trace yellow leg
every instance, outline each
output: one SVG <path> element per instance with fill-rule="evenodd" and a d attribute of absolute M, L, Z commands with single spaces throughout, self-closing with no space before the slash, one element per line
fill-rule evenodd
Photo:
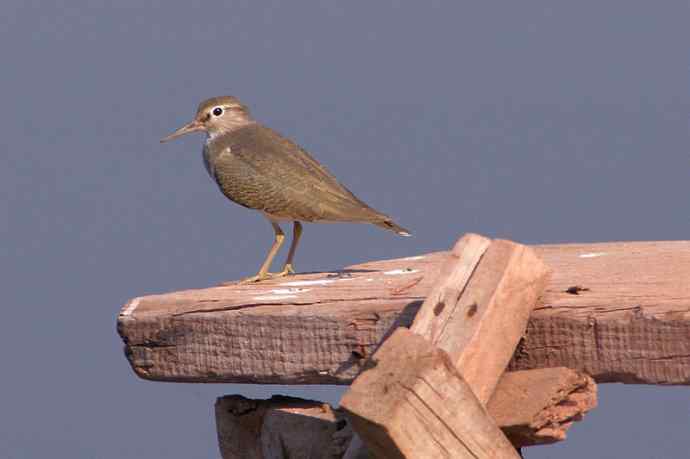
<path fill-rule="evenodd" d="M 271 221 L 275 234 L 275 239 L 263 263 L 260 268 L 258 273 L 254 276 L 249 277 L 242 280 L 241 283 L 251 283 L 275 277 L 280 277 L 281 273 L 276 274 L 270 273 L 268 271 L 276 255 L 283 244 L 285 236 L 282 230 L 278 224 L 272 221 Z"/>
<path fill-rule="evenodd" d="M 293 237 L 286 261 L 282 271 L 281 272 L 282 275 L 293 274 L 295 273 L 293 265 L 293 261 L 296 250 L 302 233 L 302 224 L 298 221 L 293 221 Z"/>

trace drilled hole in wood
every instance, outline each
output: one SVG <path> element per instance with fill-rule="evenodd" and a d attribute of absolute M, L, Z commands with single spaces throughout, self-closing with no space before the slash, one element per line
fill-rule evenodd
<path fill-rule="evenodd" d="M 445 302 L 441 301 L 437 303 L 433 311 L 435 316 L 437 316 L 444 310 L 445 306 Z"/>
<path fill-rule="evenodd" d="M 477 303 L 472 303 L 469 307 L 467 312 L 467 316 L 470 317 L 474 316 L 476 314 L 478 307 Z"/>
<path fill-rule="evenodd" d="M 573 295 L 579 295 L 581 291 L 582 292 L 591 290 L 590 289 L 577 285 L 569 287 L 565 291 L 565 292 Z"/>

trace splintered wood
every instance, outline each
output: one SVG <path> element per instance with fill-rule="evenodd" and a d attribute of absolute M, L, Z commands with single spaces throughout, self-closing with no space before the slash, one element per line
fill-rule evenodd
<path fill-rule="evenodd" d="M 362 263 L 334 273 L 301 274 L 251 285 L 237 285 L 191 290 L 135 298 L 124 306 L 118 318 L 118 330 L 125 344 L 125 353 L 136 374 L 146 379 L 185 382 L 241 382 L 265 384 L 349 384 L 381 341 L 398 326 L 410 326 L 418 309 L 429 294 L 450 252 L 439 252 L 400 259 Z M 663 384 L 690 384 L 690 241 L 544 245 L 531 247 L 554 272 L 537 307 L 530 317 L 527 333 L 509 365 L 510 371 L 563 366 L 586 372 L 599 382 Z"/>
<path fill-rule="evenodd" d="M 504 373 L 497 388 L 487 405 L 487 410 L 513 444 L 520 447 L 557 442 L 565 439 L 567 430 L 577 421 L 581 420 L 586 413 L 597 406 L 597 387 L 590 376 L 565 368 L 548 368 Z"/>
<path fill-rule="evenodd" d="M 222 459 L 263 459 L 261 451 L 274 451 L 277 445 L 283 449 L 275 458 L 341 458 L 353 437 L 351 425 L 342 411 L 321 402 L 279 396 L 275 396 L 269 400 L 251 400 L 238 395 L 219 397 L 215 407 L 216 423 Z M 588 376 L 565 368 L 552 368 L 505 373 L 486 407 L 489 414 L 515 447 L 552 443 L 565 439 L 567 429 L 588 411 L 596 406 L 597 400 L 596 386 Z M 366 451 L 350 458 L 370 457 Z"/>
<path fill-rule="evenodd" d="M 529 315 L 545 286 L 549 270 L 529 248 L 507 241 L 490 241 L 480 236 L 469 234 L 457 242 L 438 279 L 417 315 L 411 329 L 399 328 L 381 346 L 341 400 L 341 406 L 350 415 L 355 429 L 374 456 L 382 458 L 414 458 L 418 457 L 461 458 L 518 458 L 514 447 L 502 433 L 484 408 L 495 388 L 525 330 Z"/>

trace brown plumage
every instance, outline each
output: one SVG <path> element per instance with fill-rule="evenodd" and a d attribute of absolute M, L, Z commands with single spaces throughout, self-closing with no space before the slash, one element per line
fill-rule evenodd
<path fill-rule="evenodd" d="M 226 197 L 242 206 L 262 212 L 271 222 L 276 233 L 276 240 L 258 274 L 246 281 L 260 280 L 293 272 L 292 260 L 301 232 L 300 222 L 349 222 L 370 223 L 404 236 L 410 236 L 409 232 L 392 221 L 390 217 L 375 210 L 359 199 L 343 185 L 323 166 L 295 143 L 252 119 L 247 108 L 234 97 L 224 96 L 206 100 L 199 105 L 195 119 L 163 140 L 168 140 L 190 132 L 207 131 L 207 138 L 203 150 L 204 163 L 208 172 Z M 294 221 L 295 235 L 286 264 L 281 273 L 273 274 L 268 273 L 268 268 L 283 241 L 283 233 L 277 223 L 281 221 Z"/>

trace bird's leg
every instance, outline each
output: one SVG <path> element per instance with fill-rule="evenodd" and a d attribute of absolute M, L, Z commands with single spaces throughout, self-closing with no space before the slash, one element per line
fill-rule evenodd
<path fill-rule="evenodd" d="M 276 274 L 270 273 L 268 271 L 276 255 L 283 243 L 285 236 L 282 230 L 278 224 L 272 221 L 271 221 L 275 234 L 275 239 L 258 273 L 254 276 L 243 279 L 240 283 L 245 284 L 259 281 L 275 277 L 280 277 L 281 273 Z"/>
<path fill-rule="evenodd" d="M 293 221 L 293 237 L 286 261 L 282 271 L 279 274 L 281 275 L 294 274 L 295 272 L 293 265 L 293 261 L 296 250 L 302 233 L 302 224 L 298 221 Z"/>

